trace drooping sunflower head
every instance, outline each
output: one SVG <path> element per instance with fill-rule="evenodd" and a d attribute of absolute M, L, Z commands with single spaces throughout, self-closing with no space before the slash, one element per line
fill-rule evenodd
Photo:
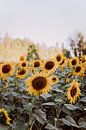
<path fill-rule="evenodd" d="M 27 77 L 28 73 L 28 70 L 24 68 L 20 68 L 22 69 L 17 70 L 16 74 L 16 78 L 22 79 Z"/>
<path fill-rule="evenodd" d="M 67 98 L 71 104 L 76 102 L 79 97 L 81 93 L 80 92 L 80 85 L 77 80 L 74 80 L 71 85 L 67 90 L 66 94 Z"/>
<path fill-rule="evenodd" d="M 68 62 L 66 57 L 63 57 L 62 62 L 61 60 L 60 66 L 61 68 L 65 68 L 67 66 L 67 62 Z"/>
<path fill-rule="evenodd" d="M 73 76 L 73 72 L 69 72 L 66 79 L 66 83 L 69 83 L 72 76 Z"/>
<path fill-rule="evenodd" d="M 70 67 L 74 67 L 78 65 L 79 63 L 79 59 L 76 57 L 74 57 L 69 60 L 69 65 Z"/>
<path fill-rule="evenodd" d="M 33 95 L 38 96 L 49 91 L 50 89 L 51 91 L 50 81 L 49 83 L 49 78 L 45 75 L 39 73 L 39 74 L 34 75 L 26 80 L 27 90 L 30 94 L 35 94 Z"/>
<path fill-rule="evenodd" d="M 75 67 L 74 74 L 74 75 L 79 76 L 83 75 L 84 71 L 84 70 L 83 66 L 79 64 L 79 65 Z"/>
<path fill-rule="evenodd" d="M 12 76 L 14 71 L 15 71 L 15 65 L 14 64 L 10 62 L 6 62 L 6 63 L 1 64 L 0 68 L 1 74 L 2 77 L 7 76 Z"/>
<path fill-rule="evenodd" d="M 44 72 L 49 74 L 55 71 L 58 67 L 58 66 L 55 59 L 51 59 L 46 61 L 45 61 L 43 69 Z"/>
<path fill-rule="evenodd" d="M 7 111 L 3 108 L 1 108 L 0 111 L 0 123 L 1 123 L 5 124 L 10 125 L 10 120 L 11 120 Z"/>
<path fill-rule="evenodd" d="M 56 55 L 56 60 L 59 65 L 62 61 L 64 56 L 62 55 L 64 54 L 60 54 L 60 53 Z"/>

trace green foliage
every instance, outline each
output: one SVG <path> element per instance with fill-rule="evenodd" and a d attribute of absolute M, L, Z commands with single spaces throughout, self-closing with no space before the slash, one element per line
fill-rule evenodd
<path fill-rule="evenodd" d="M 11 125 L 9 126 L 5 126 L 2 124 L 0 124 L 0 130 L 45 130 L 76 130 L 85 130 L 86 128 L 86 79 L 85 77 L 81 78 L 77 76 L 78 77 L 75 77 L 74 76 L 70 79 L 73 80 L 75 78 L 81 83 L 81 95 L 79 100 L 74 104 L 69 104 L 65 95 L 66 91 L 66 90 L 70 85 L 70 83 L 66 83 L 66 75 L 69 73 L 70 69 L 68 67 L 63 70 L 59 69 L 56 70 L 54 74 L 60 78 L 60 79 L 59 83 L 52 86 L 52 90 L 50 93 L 42 95 L 38 97 L 33 96 L 29 95 L 26 91 L 26 86 L 24 80 L 26 79 L 20 80 L 14 77 L 10 77 L 6 80 L 0 80 L 0 90 L 1 88 L 0 95 L 0 105 L 1 109 L 3 106 L 9 113 L 11 120 Z M 6 88 L 4 88 L 5 83 L 8 83 L 8 87 Z"/>

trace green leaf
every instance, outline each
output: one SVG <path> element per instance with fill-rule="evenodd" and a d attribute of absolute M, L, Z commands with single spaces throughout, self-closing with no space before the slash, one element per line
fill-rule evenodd
<path fill-rule="evenodd" d="M 3 125 L 5 124 L 0 124 L 0 130 L 8 130 L 9 126 Z"/>
<path fill-rule="evenodd" d="M 75 110 L 80 109 L 81 111 L 81 108 L 77 106 L 70 104 L 64 104 L 65 107 L 70 110 Z"/>
<path fill-rule="evenodd" d="M 63 90 L 62 90 L 55 86 L 54 88 L 53 86 L 53 91 L 55 91 L 59 93 L 64 93 Z"/>
<path fill-rule="evenodd" d="M 81 129 L 82 128 L 86 128 L 86 117 L 84 118 L 80 118 L 78 123 Z"/>
<path fill-rule="evenodd" d="M 67 118 L 63 118 L 61 119 L 64 124 L 69 126 L 73 126 L 79 128 L 79 127 L 76 123 L 72 118 L 73 117 L 67 116 L 65 117 Z"/>
<path fill-rule="evenodd" d="M 26 130 L 25 123 L 22 121 L 17 121 L 17 125 L 15 129 L 16 130 Z"/>
<path fill-rule="evenodd" d="M 48 94 L 44 94 L 40 96 L 42 97 L 46 100 L 48 98 L 52 97 L 52 95 L 47 93 Z"/>
<path fill-rule="evenodd" d="M 56 127 L 48 123 L 45 128 L 49 130 L 60 130 L 60 128 L 56 128 Z"/>
<path fill-rule="evenodd" d="M 46 102 L 48 103 L 44 103 L 41 105 L 46 106 L 55 106 L 57 104 L 53 102 Z"/>
<path fill-rule="evenodd" d="M 84 97 L 80 99 L 80 102 L 86 102 L 86 97 Z"/>

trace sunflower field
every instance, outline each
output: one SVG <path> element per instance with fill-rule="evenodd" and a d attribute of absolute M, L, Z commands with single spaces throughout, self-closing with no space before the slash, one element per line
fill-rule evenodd
<path fill-rule="evenodd" d="M 57 52 L 57 54 L 51 58 L 46 60 L 40 59 L 40 58 L 36 50 L 35 46 L 30 46 L 27 51 L 27 55 L 22 55 L 18 57 L 18 61 L 1 61 L 0 64 L 0 130 L 86 130 L 86 55 L 81 55 L 80 57 L 76 56 L 70 57 L 66 57 L 63 53 Z"/>

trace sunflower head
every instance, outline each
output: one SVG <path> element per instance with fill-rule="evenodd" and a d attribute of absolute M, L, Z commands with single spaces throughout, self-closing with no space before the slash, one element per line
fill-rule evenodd
<path fill-rule="evenodd" d="M 26 61 L 26 56 L 25 55 L 21 55 L 19 58 L 19 62 Z"/>
<path fill-rule="evenodd" d="M 62 62 L 63 56 L 63 55 L 59 53 L 59 54 L 56 55 L 56 59 L 57 63 L 61 64 L 60 63 Z"/>
<path fill-rule="evenodd" d="M 58 65 L 56 64 L 56 60 L 55 59 L 51 59 L 46 61 L 45 60 L 44 67 L 43 72 L 44 70 L 44 72 L 49 74 L 53 72 L 57 69 Z"/>
<path fill-rule="evenodd" d="M 72 76 L 73 76 L 73 72 L 69 72 L 66 79 L 66 83 L 69 83 Z"/>
<path fill-rule="evenodd" d="M 48 77 L 44 76 L 46 75 L 41 74 L 37 74 L 31 77 L 26 80 L 27 90 L 30 94 L 34 94 L 34 95 L 38 96 L 49 91 L 51 88 L 50 84 L 49 86 L 49 81 Z"/>
<path fill-rule="evenodd" d="M 76 57 L 74 57 L 69 60 L 69 65 L 72 67 L 74 67 L 78 65 L 79 63 L 79 59 Z"/>
<path fill-rule="evenodd" d="M 20 61 L 20 66 L 24 68 L 28 68 L 29 64 L 29 62 L 27 61 L 22 61 L 21 63 Z"/>
<path fill-rule="evenodd" d="M 28 73 L 27 69 L 23 68 L 22 68 L 18 70 L 17 69 L 16 76 L 17 78 L 22 79 L 26 77 L 27 77 Z"/>
<path fill-rule="evenodd" d="M 7 111 L 3 108 L 1 108 L 0 111 L 0 123 L 1 123 L 5 124 L 10 125 L 10 120 L 11 120 Z"/>
<path fill-rule="evenodd" d="M 59 78 L 57 76 L 53 75 L 49 76 L 52 86 L 53 85 L 59 82 Z"/>
<path fill-rule="evenodd" d="M 15 72 L 15 67 L 13 63 L 7 62 L 8 63 L 3 63 L 0 67 L 0 69 L 2 77 L 6 76 L 10 76 L 13 75 L 14 70 Z"/>
<path fill-rule="evenodd" d="M 82 65 L 77 65 L 79 66 L 76 66 L 74 71 L 74 75 L 79 76 L 83 75 L 84 71 L 84 69 Z"/>
<path fill-rule="evenodd" d="M 79 97 L 80 93 L 80 84 L 75 80 L 74 80 L 71 85 L 67 90 L 66 94 L 67 98 L 70 102 L 71 104 L 76 102 Z"/>
<path fill-rule="evenodd" d="M 64 56 L 60 64 L 61 69 L 62 68 L 65 68 L 67 65 L 67 58 L 65 57 Z"/>

